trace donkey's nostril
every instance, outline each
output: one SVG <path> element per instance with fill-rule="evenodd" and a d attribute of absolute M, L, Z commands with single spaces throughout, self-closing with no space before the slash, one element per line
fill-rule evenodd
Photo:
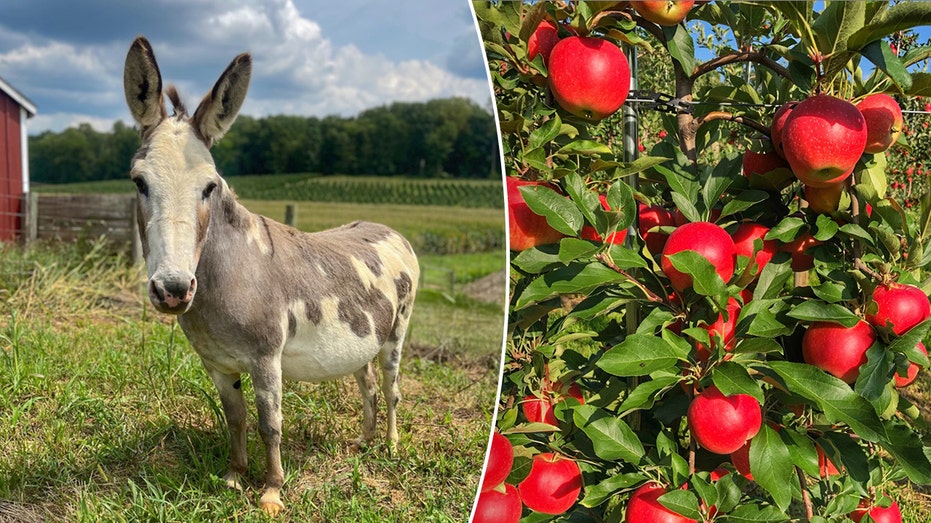
<path fill-rule="evenodd" d="M 186 302 L 189 301 L 193 292 L 194 280 L 190 282 L 182 282 L 174 281 L 165 283 L 165 289 L 166 297 L 172 297 L 182 302 Z"/>
<path fill-rule="evenodd" d="M 152 279 L 149 283 L 149 292 L 156 297 L 159 302 L 163 302 L 165 300 L 165 296 L 164 289 L 159 284 L 156 280 Z"/>

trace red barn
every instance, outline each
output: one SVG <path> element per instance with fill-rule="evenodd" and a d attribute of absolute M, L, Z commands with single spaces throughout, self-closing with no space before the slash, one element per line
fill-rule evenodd
<path fill-rule="evenodd" d="M 29 189 L 28 146 L 26 127 L 26 120 L 36 114 L 36 106 L 0 77 L 0 242 L 13 240 L 20 236 L 24 224 L 25 196 Z"/>

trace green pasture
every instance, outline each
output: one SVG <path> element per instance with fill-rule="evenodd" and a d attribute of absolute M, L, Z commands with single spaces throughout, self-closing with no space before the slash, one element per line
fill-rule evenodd
<path fill-rule="evenodd" d="M 227 181 L 240 198 L 264 200 L 292 200 L 322 202 L 348 202 L 352 203 L 422 205 L 449 207 L 492 208 L 503 209 L 503 190 L 501 180 L 439 179 L 428 179 L 375 176 L 352 176 L 338 175 L 326 176 L 305 173 L 277 175 L 248 175 L 227 177 Z M 131 192 L 135 189 L 128 176 L 123 179 L 56 185 L 39 185 L 33 188 L 38 192 L 97 193 L 120 193 Z"/>
<path fill-rule="evenodd" d="M 218 395 L 173 317 L 156 314 L 144 295 L 144 271 L 114 253 L 104 239 L 70 244 L 42 244 L 24 248 L 0 245 L 0 521 L 196 521 L 268 521 L 257 507 L 264 470 L 264 451 L 257 431 L 250 383 L 243 380 L 250 406 L 249 469 L 242 493 L 226 489 L 220 479 L 226 469 L 229 443 Z M 387 223 L 410 237 L 419 250 L 423 274 L 402 364 L 402 401 L 398 409 L 401 440 L 394 454 L 381 444 L 356 452 L 349 446 L 361 428 L 361 400 L 352 377 L 322 384 L 285 383 L 282 458 L 287 477 L 282 497 L 288 507 L 279 521 L 466 522 L 476 492 L 496 398 L 504 319 L 503 287 L 490 301 L 466 294 L 470 283 L 505 269 L 503 209 L 244 199 L 243 203 L 254 211 L 282 221 L 286 203 L 296 204 L 298 228 L 316 230 L 360 219 Z M 109 182 L 68 186 L 67 192 L 104 192 Z"/>
<path fill-rule="evenodd" d="M 461 254 L 495 251 L 503 252 L 505 244 L 504 216 L 501 183 L 496 181 L 456 180 L 420 180 L 379 177 L 321 177 L 298 174 L 292 175 L 242 176 L 229 178 L 229 182 L 242 202 L 252 211 L 279 221 L 285 221 L 285 207 L 290 204 L 296 207 L 297 227 L 303 230 L 318 230 L 334 227 L 356 220 L 379 221 L 395 228 L 409 239 L 417 252 L 423 254 Z M 56 185 L 40 185 L 34 189 L 40 193 L 105 194 L 134 192 L 134 185 L 127 179 Z M 417 187 L 427 187 L 434 191 L 462 194 L 461 200 L 478 199 L 490 203 L 482 207 L 441 203 L 456 200 L 452 196 L 434 199 L 416 198 Z M 334 184 L 342 189 L 326 193 L 326 198 L 296 189 L 311 183 Z M 391 203 L 372 203 L 377 195 L 391 195 Z"/>

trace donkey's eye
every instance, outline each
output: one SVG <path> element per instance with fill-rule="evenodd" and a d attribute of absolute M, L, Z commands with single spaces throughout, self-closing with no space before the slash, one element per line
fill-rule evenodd
<path fill-rule="evenodd" d="M 135 177 L 137 178 L 133 178 L 133 182 L 134 182 L 137 188 L 139 194 L 144 197 L 148 197 L 148 187 L 144 179 L 140 177 Z"/>
<path fill-rule="evenodd" d="M 217 184 L 213 182 L 212 182 L 207 185 L 203 191 L 202 196 L 204 200 L 208 199 L 216 188 Z"/>

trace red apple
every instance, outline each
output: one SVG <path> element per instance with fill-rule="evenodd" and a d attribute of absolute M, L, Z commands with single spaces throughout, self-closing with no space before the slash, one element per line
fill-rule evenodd
<path fill-rule="evenodd" d="M 891 325 L 892 331 L 897 336 L 901 335 L 931 316 L 931 304 L 922 290 L 913 285 L 893 283 L 888 285 L 880 285 L 875 288 L 872 294 L 872 301 L 876 307 L 875 312 L 870 312 L 874 309 L 871 303 L 867 309 L 866 320 L 875 327 L 885 329 L 888 321 Z"/>
<path fill-rule="evenodd" d="M 672 213 L 659 205 L 646 206 L 645 204 L 639 204 L 638 209 L 638 230 L 646 245 L 649 252 L 655 255 L 661 253 L 669 236 L 668 234 L 659 232 L 647 232 L 652 228 L 658 226 L 674 226 L 674 218 Z"/>
<path fill-rule="evenodd" d="M 902 131 L 904 122 L 901 108 L 894 98 L 884 93 L 874 93 L 866 97 L 856 105 L 865 119 L 868 135 L 865 152 L 872 154 L 880 153 L 888 149 L 898 138 Z"/>
<path fill-rule="evenodd" d="M 510 250 L 521 251 L 540 245 L 558 242 L 564 235 L 550 226 L 544 217 L 533 212 L 526 203 L 519 189 L 520 186 L 549 185 L 543 182 L 533 182 L 520 180 L 516 178 L 508 176 L 506 180 L 508 203 L 508 217 Z"/>
<path fill-rule="evenodd" d="M 897 504 L 894 500 L 889 507 L 885 508 L 879 506 L 872 503 L 868 500 L 864 500 L 856 510 L 850 514 L 850 519 L 856 523 L 860 523 L 864 516 L 868 514 L 872 518 L 875 523 L 902 523 L 902 514 Z"/>
<path fill-rule="evenodd" d="M 832 214 L 838 210 L 844 187 L 843 182 L 822 187 L 804 186 L 805 199 L 808 203 L 809 209 L 818 214 Z"/>
<path fill-rule="evenodd" d="M 791 101 L 784 104 L 778 109 L 774 115 L 770 130 L 770 138 L 773 148 L 777 155 L 785 158 L 782 142 L 782 133 L 786 120 L 793 109 L 800 103 L 796 101 Z"/>
<path fill-rule="evenodd" d="M 764 240 L 765 235 L 769 232 L 769 228 L 759 224 L 749 222 L 740 224 L 732 234 L 732 238 L 734 242 L 736 255 L 750 258 L 754 257 L 755 241 L 758 239 L 762 240 L 762 247 L 758 252 L 757 250 L 754 258 L 757 268 L 754 272 L 754 275 L 758 275 L 775 254 L 778 250 L 778 242 L 774 240 Z"/>
<path fill-rule="evenodd" d="M 471 523 L 517 523 L 520 519 L 523 508 L 518 490 L 513 485 L 504 484 L 504 493 L 494 489 L 481 492 L 477 501 L 473 518 L 471 519 Z"/>
<path fill-rule="evenodd" d="M 814 256 L 805 252 L 809 249 L 823 243 L 823 242 L 815 239 L 810 233 L 806 232 L 791 242 L 780 247 L 780 251 L 791 253 L 791 267 L 794 272 L 802 272 L 807 271 L 814 267 Z"/>
<path fill-rule="evenodd" d="M 918 364 L 911 362 L 909 365 L 906 376 L 901 376 L 897 374 L 894 375 L 895 386 L 901 388 L 909 385 L 916 379 L 921 368 Z M 919 342 L 917 345 L 918 349 L 927 356 L 928 353 L 923 343 Z"/>
<path fill-rule="evenodd" d="M 505 481 L 511 470 L 513 463 L 514 454 L 512 445 L 508 439 L 497 431 L 493 432 L 481 488 L 483 492 L 489 490 L 494 489 Z"/>
<path fill-rule="evenodd" d="M 661 261 L 661 269 L 670 280 L 672 287 L 681 292 L 692 285 L 692 276 L 681 272 L 674 268 L 669 258 L 673 254 L 689 250 L 697 252 L 714 266 L 717 273 L 726 283 L 733 275 L 736 257 L 734 243 L 729 234 L 719 226 L 708 222 L 692 222 L 681 226 L 671 233 L 663 250 Z"/>
<path fill-rule="evenodd" d="M 554 515 L 563 514 L 574 505 L 581 491 L 582 485 L 582 478 L 581 471 L 577 463 L 569 458 L 551 453 L 541 453 L 533 457 L 530 471 L 526 478 L 517 486 L 520 496 L 525 506 L 537 512 Z"/>
<path fill-rule="evenodd" d="M 606 241 L 603 241 L 601 235 L 600 236 L 592 225 L 584 225 L 580 233 L 580 237 L 583 239 L 618 245 L 623 244 L 626 237 L 627 230 L 625 229 L 618 230 L 611 234 Z M 604 194 L 598 196 L 604 210 L 609 211 L 611 210 Z"/>
<path fill-rule="evenodd" d="M 562 385 L 557 384 L 551 389 L 549 385 L 544 384 L 541 397 L 530 395 L 525 396 L 524 400 L 521 406 L 524 414 L 529 422 L 547 423 L 554 426 L 558 425 L 558 421 L 554 413 L 554 408 L 556 404 L 564 400 L 567 395 L 577 399 L 579 402 L 584 404 L 584 399 L 580 387 L 575 382 L 569 385 L 565 395 L 562 392 Z"/>
<path fill-rule="evenodd" d="M 549 60 L 549 85 L 553 95 L 559 105 L 569 112 L 590 121 L 598 121 L 616 112 L 626 100 L 630 86 L 630 73 L 627 58 L 617 45 L 602 38 L 571 36 L 559 41 L 552 49 Z"/>
<path fill-rule="evenodd" d="M 626 508 L 625 523 L 696 523 L 696 521 L 673 512 L 661 504 L 657 499 L 668 491 L 664 486 L 654 483 L 647 483 L 635 490 L 630 499 Z"/>
<path fill-rule="evenodd" d="M 774 151 L 760 152 L 746 150 L 742 157 L 742 173 L 749 181 L 750 187 L 772 191 L 780 191 L 789 185 L 795 178 L 787 162 L 778 154 Z"/>
<path fill-rule="evenodd" d="M 560 39 L 557 25 L 549 20 L 542 20 L 528 39 L 527 46 L 528 51 L 527 54 L 528 60 L 532 60 L 538 55 L 542 55 L 544 64 L 548 64 L 549 55 L 553 48 Z"/>
<path fill-rule="evenodd" d="M 705 449 L 716 454 L 729 454 L 736 451 L 759 432 L 762 422 L 762 413 L 760 405 L 756 399 L 743 393 L 725 397 L 714 385 L 707 388 L 693 399 L 688 409 L 687 420 L 693 438 Z"/>
<path fill-rule="evenodd" d="M 753 440 L 748 440 L 745 444 L 738 449 L 730 454 L 731 462 L 739 474 L 752 481 L 754 478 L 751 471 L 749 454 L 751 442 Z"/>
<path fill-rule="evenodd" d="M 862 113 L 850 102 L 827 95 L 815 95 L 801 102 L 789 112 L 781 133 L 781 143 L 785 157 L 797 178 L 807 185 L 823 187 L 843 181 L 850 175 L 866 146 L 867 128 Z"/>
<path fill-rule="evenodd" d="M 822 447 L 816 443 L 816 447 L 819 465 L 819 472 L 820 476 L 825 478 L 840 475 L 840 473 L 836 466 L 826 455 Z"/>
<path fill-rule="evenodd" d="M 855 382 L 859 374 L 859 366 L 866 362 L 866 352 L 876 340 L 877 336 L 873 328 L 867 323 L 861 320 L 853 327 L 849 328 L 837 323 L 829 322 L 814 322 L 809 326 L 802 339 L 802 352 L 805 362 L 821 369 L 850 384 Z"/>
<path fill-rule="evenodd" d="M 702 326 L 708 332 L 712 340 L 711 349 L 706 348 L 702 343 L 696 344 L 696 355 L 699 360 L 703 362 L 707 361 L 715 347 L 714 336 L 717 334 L 723 340 L 725 352 L 733 350 L 734 344 L 734 337 L 738 318 L 741 309 L 741 305 L 733 296 L 728 299 L 727 311 L 728 317 L 725 322 L 723 314 L 719 314 L 715 322 L 709 325 Z"/>
<path fill-rule="evenodd" d="M 692 0 L 682 0 L 678 1 L 668 0 L 635 0 L 630 2 L 631 5 L 638 14 L 645 19 L 656 24 L 664 26 L 674 26 L 680 23 L 684 19 L 695 2 Z"/>

